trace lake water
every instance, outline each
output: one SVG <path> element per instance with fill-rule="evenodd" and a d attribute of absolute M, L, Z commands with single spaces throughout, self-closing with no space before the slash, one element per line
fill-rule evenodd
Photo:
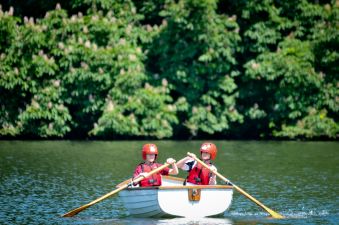
<path fill-rule="evenodd" d="M 102 201 L 83 211 L 73 218 L 61 218 L 60 215 L 85 204 L 115 189 L 115 185 L 129 178 L 132 174 L 136 165 L 141 162 L 141 148 L 145 141 L 85 141 L 81 142 L 71 141 L 0 141 L 0 224 L 160 224 L 188 224 L 192 225 L 217 224 L 339 224 L 339 142 L 299 142 L 215 141 L 219 151 L 214 163 L 217 167 L 219 172 L 271 209 L 284 215 L 286 219 L 272 219 L 266 212 L 251 201 L 235 191 L 233 201 L 229 210 L 221 218 L 188 219 L 184 218 L 164 219 L 148 219 L 130 218 L 118 195 Z M 184 157 L 188 151 L 198 154 L 201 141 L 155 141 L 160 151 L 158 161 L 162 163 L 170 156 L 178 160 Z M 179 177 L 186 177 L 185 171 L 180 171 Z"/>

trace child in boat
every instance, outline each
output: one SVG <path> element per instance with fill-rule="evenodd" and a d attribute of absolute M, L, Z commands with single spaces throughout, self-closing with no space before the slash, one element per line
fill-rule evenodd
<path fill-rule="evenodd" d="M 150 186 L 160 186 L 161 184 L 161 175 L 177 175 L 178 173 L 178 169 L 175 163 L 176 161 L 172 158 L 168 158 L 166 162 L 172 166 L 172 169 L 171 169 L 167 167 L 158 173 L 154 174 L 149 177 L 146 177 L 147 173 L 163 165 L 161 164 L 156 162 L 156 159 L 158 155 L 158 150 L 156 145 L 154 144 L 145 144 L 142 149 L 142 157 L 144 161 L 144 162 L 140 163 L 136 168 L 133 175 L 133 180 L 140 177 L 140 176 L 144 176 L 145 178 L 139 182 L 139 186 L 143 187 Z M 136 186 L 138 184 L 132 183 Z"/>
<path fill-rule="evenodd" d="M 188 172 L 189 173 L 184 183 L 186 186 L 186 182 L 198 185 L 216 185 L 216 175 L 210 171 L 217 171 L 217 168 L 213 165 L 212 164 L 211 160 L 215 160 L 217 152 L 217 147 L 212 143 L 207 142 L 202 144 L 200 148 L 201 160 L 205 163 L 210 166 L 210 169 L 205 168 L 192 158 L 188 156 L 181 160 L 177 162 L 177 167 Z"/>

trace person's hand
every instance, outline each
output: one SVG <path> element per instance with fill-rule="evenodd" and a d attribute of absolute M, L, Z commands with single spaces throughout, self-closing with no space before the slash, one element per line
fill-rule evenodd
<path fill-rule="evenodd" d="M 171 164 L 173 164 L 177 161 L 172 158 L 168 158 L 166 162 L 166 163 Z"/>
<path fill-rule="evenodd" d="M 211 166 L 210 169 L 211 172 L 217 172 L 217 168 L 215 166 Z"/>
<path fill-rule="evenodd" d="M 137 175 L 137 176 L 133 178 L 131 182 L 133 183 L 133 187 L 134 186 L 138 185 L 138 183 L 134 182 L 135 180 L 141 178 L 141 177 L 146 178 L 150 175 L 147 174 L 149 173 L 143 172 Z"/>
<path fill-rule="evenodd" d="M 194 153 L 190 153 L 189 157 L 193 159 L 197 157 L 196 156 Z"/>
<path fill-rule="evenodd" d="M 148 177 L 148 173 L 144 172 L 143 172 L 139 174 L 139 177 L 142 177 L 147 178 Z"/>

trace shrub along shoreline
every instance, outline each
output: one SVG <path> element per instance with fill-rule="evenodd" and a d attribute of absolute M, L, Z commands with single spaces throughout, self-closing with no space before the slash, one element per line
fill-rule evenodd
<path fill-rule="evenodd" d="M 296 139 L 313 140 L 338 138 L 339 83 L 338 79 L 339 5 L 337 1 L 316 4 L 312 1 L 241 1 L 237 2 L 201 0 L 128 1 L 99 0 L 95 2 L 73 0 L 63 9 L 59 3 L 54 9 L 48 9 L 48 5 L 41 10 L 36 18 L 24 16 L 31 8 L 9 7 L 0 9 L 0 139 L 191 139 Z"/>

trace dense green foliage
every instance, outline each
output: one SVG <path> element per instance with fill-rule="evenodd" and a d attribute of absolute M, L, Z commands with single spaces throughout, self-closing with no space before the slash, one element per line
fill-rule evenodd
<path fill-rule="evenodd" d="M 55 9 L 50 8 L 52 2 L 45 3 L 38 0 L 22 5 L 18 4 L 0 11 L 0 137 L 52 137 L 81 138 L 285 138 L 338 138 L 339 84 L 338 78 L 339 52 L 339 1 L 285 1 L 275 0 L 253 1 L 179 0 L 146 1 L 128 0 L 76 0 L 63 2 L 64 9 L 58 3 Z M 30 14 L 37 3 L 41 6 Z"/>

